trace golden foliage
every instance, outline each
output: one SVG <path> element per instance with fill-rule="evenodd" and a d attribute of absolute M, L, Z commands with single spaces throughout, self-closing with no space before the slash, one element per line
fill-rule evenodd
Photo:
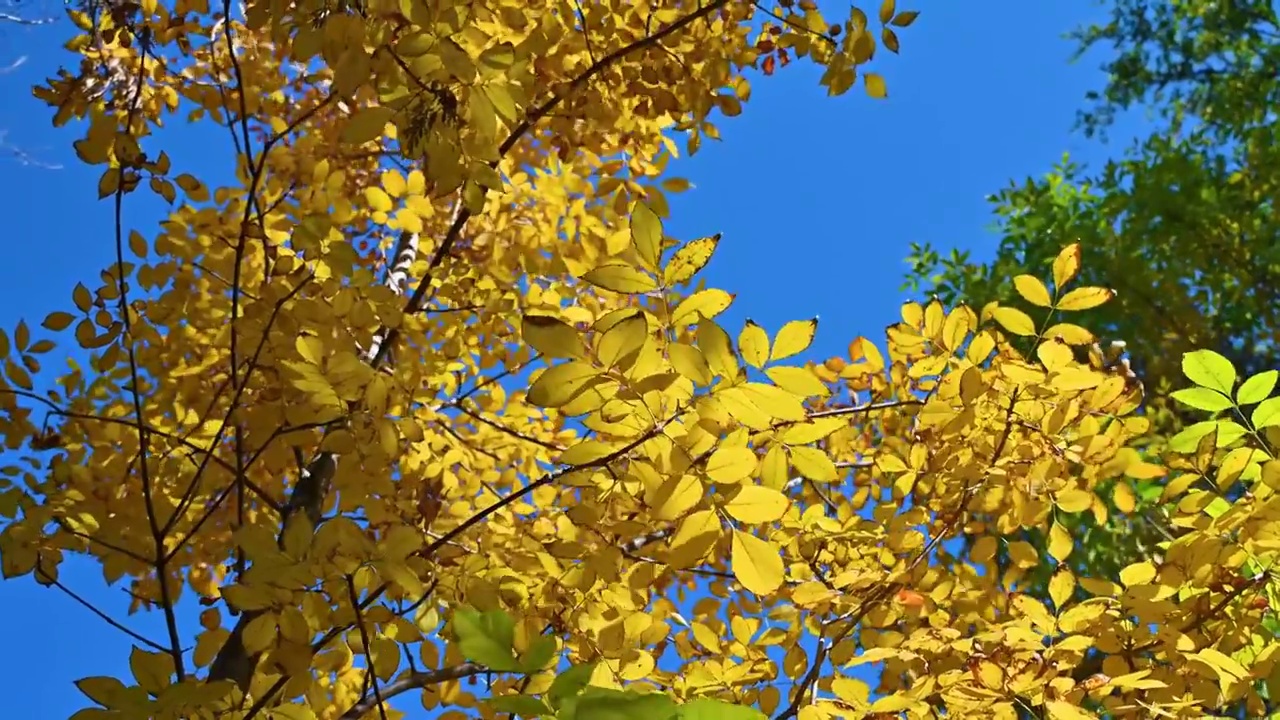
<path fill-rule="evenodd" d="M 690 152 L 751 94 L 744 72 L 807 56 L 825 67 L 824 83 L 836 94 L 917 15 L 882 2 L 876 30 L 860 9 L 833 26 L 809 0 L 770 11 L 746 3 L 250 2 L 241 15 L 199 0 L 145 1 L 73 12 L 85 34 L 69 44 L 86 62 L 39 89 L 61 121 L 88 119 L 79 157 L 104 168 L 97 190 L 120 211 L 129 193 L 154 191 L 175 207 L 154 237 L 116 227 L 119 260 L 41 325 L 89 352 L 49 390 L 30 377 L 56 345 L 22 325 L 1 337 L 6 464 L 0 498 L 2 571 L 54 585 L 67 554 L 92 556 L 109 582 L 128 579 L 137 608 L 164 613 L 170 637 L 133 648 L 130 679 L 84 678 L 78 688 L 117 717 L 399 718 L 387 702 L 411 690 L 453 720 L 475 707 L 568 717 L 608 706 L 646 717 L 747 717 L 714 697 L 786 720 L 905 715 L 1091 717 L 1087 702 L 1112 714 L 1192 716 L 1234 700 L 1260 701 L 1254 681 L 1272 674 L 1276 644 L 1259 630 L 1276 538 L 1270 454 L 1218 457 L 1235 436 L 1215 426 L 1169 489 L 1181 535 L 1159 556 L 1107 579 L 1056 574 L 1047 599 L 1016 592 L 1027 568 L 1065 558 L 1074 543 L 1054 521 L 1063 513 L 1104 513 L 1099 484 L 1145 464 L 1129 445 L 1147 429 L 1131 379 L 1073 353 L 1093 339 L 1085 329 L 1047 319 L 1107 301 L 1109 290 L 1067 287 L 1080 268 L 1077 247 L 1053 264 L 1054 293 L 1034 277 L 1017 283 L 1046 319 L 1009 309 L 907 304 L 882 345 L 855 339 L 846 358 L 804 362 L 817 319 L 730 332 L 715 321 L 734 299 L 721 289 L 689 286 L 716 251 L 718 235 L 679 243 L 662 231 L 668 196 L 688 183 L 663 174 L 682 132 Z M 169 121 L 220 123 L 236 156 L 236 184 L 216 187 L 172 164 L 155 131 Z M 1261 477 L 1251 495 L 1224 509 L 1192 483 L 1217 469 Z M 175 604 L 193 594 L 205 606 L 192 654 L 185 655 Z M 876 697 L 846 669 L 869 662 L 884 670 Z M 1038 558 L 1022 532 L 1048 531 L 1051 558 Z M 976 540 L 963 560 L 946 543 L 962 535 Z M 487 700 L 465 684 L 477 674 L 489 677 Z M 884 96 L 884 79 L 864 73 L 869 94 Z M 1034 351 L 1020 354 L 1007 336 L 1031 337 Z"/>

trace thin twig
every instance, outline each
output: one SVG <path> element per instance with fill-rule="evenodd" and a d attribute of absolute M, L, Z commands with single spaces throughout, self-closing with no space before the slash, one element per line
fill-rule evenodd
<path fill-rule="evenodd" d="M 37 565 L 36 572 L 52 585 L 63 592 L 73 600 L 113 627 L 141 643 L 159 652 L 169 653 L 170 649 L 163 646 L 130 629 L 114 619 L 63 584 L 58 580 L 52 577 L 42 568 Z"/>
<path fill-rule="evenodd" d="M 347 574 L 346 583 L 350 602 L 356 617 L 356 624 L 363 644 L 366 663 L 366 669 L 367 677 L 371 685 L 376 704 L 381 720 L 388 720 L 385 703 L 379 685 L 370 645 L 370 640 L 359 605 L 359 600 L 353 577 Z"/>

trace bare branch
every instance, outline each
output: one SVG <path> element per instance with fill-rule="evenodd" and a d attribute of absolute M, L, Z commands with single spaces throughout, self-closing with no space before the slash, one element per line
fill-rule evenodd
<path fill-rule="evenodd" d="M 36 570 L 37 574 L 43 577 L 45 581 L 60 590 L 76 602 L 110 625 L 146 646 L 163 653 L 167 653 L 171 650 L 130 629 L 111 617 L 88 601 L 67 587 L 58 580 L 48 575 L 45 570 L 37 565 Z"/>

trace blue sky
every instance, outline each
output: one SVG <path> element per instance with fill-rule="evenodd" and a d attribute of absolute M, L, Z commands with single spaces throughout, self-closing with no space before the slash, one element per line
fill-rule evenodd
<path fill-rule="evenodd" d="M 1012 180 L 1045 172 L 1068 151 L 1079 161 L 1096 162 L 1122 149 L 1114 143 L 1142 129 L 1132 118 L 1117 128 L 1110 148 L 1070 132 L 1085 91 L 1103 83 L 1097 54 L 1070 66 L 1071 45 L 1060 36 L 1081 22 L 1099 18 L 1106 9 L 1091 3 L 1033 3 L 996 0 L 980 4 L 922 2 L 917 23 L 901 33 L 902 55 L 877 57 L 876 67 L 889 81 L 889 100 L 872 101 L 858 87 L 842 98 L 828 98 L 807 62 L 795 63 L 771 78 L 753 78 L 755 91 L 742 116 L 721 123 L 722 140 L 671 167 L 697 187 L 674 200 L 667 233 L 686 239 L 721 231 L 725 237 L 708 272 L 708 283 L 739 294 L 726 324 L 735 330 L 748 315 L 774 333 L 786 320 L 822 316 L 813 358 L 842 354 L 848 342 L 860 334 L 882 343 L 884 326 L 896 320 L 909 243 L 971 249 L 979 260 L 990 256 L 997 242 L 985 196 Z M 110 202 L 96 200 L 97 169 L 79 164 L 69 148 L 77 130 L 51 128 L 51 110 L 29 96 L 27 88 L 71 59 L 59 46 L 68 29 L 62 23 L 36 28 L 0 26 L 0 69 L 24 55 L 26 62 L 0 77 L 0 127 L 6 142 L 59 169 L 46 169 L 0 155 L 0 180 L 9 209 L 6 261 L 0 264 L 0 325 L 10 331 L 21 317 L 35 326 L 49 311 L 63 307 L 76 281 L 92 279 L 113 257 Z M 70 683 L 87 675 L 126 675 L 130 640 L 57 591 L 24 580 L 0 583 L 0 609 L 9 620 L 6 685 L 23 691 L 4 694 L 0 709 L 13 716 L 54 719 L 68 716 L 86 703 Z M 127 599 L 120 588 L 106 589 L 95 566 L 69 562 L 62 580 L 87 599 L 149 637 L 164 637 L 161 617 L 125 617 Z M 162 137 L 176 166 L 203 176 L 225 174 L 228 153 L 207 153 L 206 135 L 176 127 Z M 150 237 L 164 208 L 141 192 L 126 203 L 126 222 Z M 195 629 L 195 612 L 187 612 L 184 626 Z"/>

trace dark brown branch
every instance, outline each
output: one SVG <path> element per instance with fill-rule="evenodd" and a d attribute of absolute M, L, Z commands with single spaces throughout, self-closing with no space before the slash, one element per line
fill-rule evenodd
<path fill-rule="evenodd" d="M 352 576 L 348 575 L 346 581 L 349 599 L 356 617 L 355 621 L 362 641 L 365 657 L 367 678 L 372 688 L 374 698 L 381 720 L 387 720 L 386 706 L 379 685 L 370 645 L 370 640 L 359 604 L 358 594 Z"/>
<path fill-rule="evenodd" d="M 119 294 L 118 305 L 121 327 L 121 343 L 126 351 L 130 381 L 130 391 L 136 424 L 139 446 L 138 462 L 142 487 L 143 500 L 154 545 L 153 565 L 156 573 L 170 645 L 168 651 L 173 661 L 176 679 L 181 683 L 186 677 L 177 624 L 176 612 L 167 581 L 167 567 L 168 557 L 165 551 L 165 532 L 160 525 L 153 496 L 154 489 L 147 460 L 150 438 L 144 418 L 137 353 L 133 337 L 133 327 L 124 258 L 123 201 L 126 186 L 125 173 L 136 172 L 126 164 L 114 169 L 119 174 L 113 200 L 113 224 L 115 244 L 115 280 Z M 140 43 L 139 67 L 136 84 L 124 124 L 126 129 L 131 129 L 141 101 L 148 44 Z"/>
<path fill-rule="evenodd" d="M 37 574 L 45 578 L 45 581 L 60 590 L 76 602 L 113 627 L 131 637 L 144 645 L 163 653 L 169 653 L 170 649 L 163 646 L 130 629 L 114 619 L 54 578 L 49 575 L 37 565 L 36 570 Z"/>

